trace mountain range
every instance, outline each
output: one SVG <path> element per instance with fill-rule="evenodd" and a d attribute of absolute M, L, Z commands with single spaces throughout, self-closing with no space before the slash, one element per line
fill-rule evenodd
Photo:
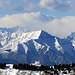
<path fill-rule="evenodd" d="M 61 38 L 54 36 L 53 36 L 46 32 L 42 30 L 35 31 L 29 32 L 23 32 L 25 31 L 18 28 L 19 27 L 15 27 L 13 28 L 0 28 L 0 62 L 2 63 L 6 62 L 4 63 L 10 63 L 14 64 L 23 63 L 29 64 L 42 65 L 46 65 L 50 66 L 56 64 L 68 64 L 75 63 L 75 32 L 71 33 L 70 35 L 65 38 Z"/>

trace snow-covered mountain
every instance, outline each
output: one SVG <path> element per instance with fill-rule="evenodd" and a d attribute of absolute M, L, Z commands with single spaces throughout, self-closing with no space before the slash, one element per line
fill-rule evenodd
<path fill-rule="evenodd" d="M 37 61 L 40 64 L 44 65 L 48 65 L 51 66 L 49 65 L 60 64 L 64 64 L 75 63 L 75 41 L 73 37 L 75 37 L 75 36 L 70 35 L 65 39 L 60 39 L 59 37 L 53 36 L 42 30 L 35 31 L 31 32 L 26 32 L 26 33 L 17 27 L 13 27 L 15 28 L 0 28 L 0 62 L 13 63 L 11 64 L 16 63 L 20 63 L 35 64 Z M 71 38 L 72 36 L 72 40 Z"/>

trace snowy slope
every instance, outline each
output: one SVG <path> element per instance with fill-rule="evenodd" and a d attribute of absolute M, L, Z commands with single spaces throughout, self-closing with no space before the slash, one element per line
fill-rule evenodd
<path fill-rule="evenodd" d="M 68 39 L 71 41 L 75 51 L 75 32 L 71 33 L 70 34 L 67 38 Z"/>
<path fill-rule="evenodd" d="M 25 70 L 13 69 L 13 64 L 7 64 L 5 65 L 10 67 L 6 69 L 0 69 L 0 75 L 40 75 L 44 74 L 44 71 L 35 71 Z"/>
<path fill-rule="evenodd" d="M 35 31 L 31 32 L 26 32 L 26 33 L 20 29 L 16 30 L 18 29 L 14 28 L 15 31 L 13 32 L 11 32 L 9 28 L 8 31 L 6 28 L 5 30 L 1 28 L 0 33 L 0 60 L 1 62 L 12 63 L 23 63 L 32 64 L 36 62 L 39 62 L 39 64 L 48 65 L 60 64 L 75 63 L 74 58 L 75 60 L 75 50 L 74 46 L 75 46 L 73 41 L 75 40 L 70 40 L 69 38 L 63 39 L 61 39 L 57 37 L 53 36 L 42 30 Z M 12 29 L 13 31 L 13 28 Z"/>
<path fill-rule="evenodd" d="M 0 69 L 0 75 L 44 75 L 44 72 L 40 71 L 32 71 L 22 70 L 10 69 L 4 69 L 6 70 Z"/>
<path fill-rule="evenodd" d="M 14 69 L 13 68 L 13 64 L 6 64 L 6 66 L 9 66 L 5 69 L 0 69 L 0 75 L 52 75 L 50 74 L 51 73 L 53 73 L 51 74 L 56 75 L 58 74 L 54 74 L 54 72 L 52 71 L 48 71 L 51 72 L 49 73 L 47 74 L 44 72 L 46 71 L 38 71 L 26 70 Z M 64 71 L 67 72 L 67 74 L 62 73 L 65 72 L 63 71 L 57 71 L 59 72 L 58 75 L 70 75 L 74 75 L 75 74 L 72 69 L 70 73 L 69 74 L 67 69 L 66 71 Z M 53 67 L 54 67 L 54 66 L 53 65 Z"/>

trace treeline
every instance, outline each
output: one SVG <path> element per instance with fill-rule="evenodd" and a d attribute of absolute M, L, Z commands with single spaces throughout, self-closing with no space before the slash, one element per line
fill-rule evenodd
<path fill-rule="evenodd" d="M 6 67 L 6 63 L 0 63 L 0 69 L 5 69 Z"/>
<path fill-rule="evenodd" d="M 64 64 L 60 65 L 62 64 L 56 65 L 54 65 L 54 69 L 60 71 L 64 71 L 68 70 L 69 74 L 70 73 L 72 69 L 75 73 L 75 64 L 73 63 L 71 64 Z"/>
<path fill-rule="evenodd" d="M 14 64 L 13 67 L 14 69 L 27 70 L 39 71 L 40 69 L 40 71 L 45 70 L 49 70 L 54 68 L 50 68 L 49 66 L 40 65 L 42 66 L 37 66 L 25 64 Z"/>
<path fill-rule="evenodd" d="M 58 65 L 54 65 L 54 68 L 60 70 L 58 71 L 63 70 L 65 69 L 70 70 L 75 67 L 75 64 L 61 64 L 63 65 L 60 64 Z"/>
<path fill-rule="evenodd" d="M 72 64 L 61 64 L 63 65 L 59 64 L 60 65 L 55 65 L 52 67 L 43 65 L 39 66 L 30 65 L 26 64 L 14 64 L 13 67 L 14 69 L 27 70 L 40 71 L 44 71 L 48 70 L 52 71 L 57 70 L 59 71 L 68 70 L 69 72 L 75 68 L 75 64 L 74 63 Z"/>

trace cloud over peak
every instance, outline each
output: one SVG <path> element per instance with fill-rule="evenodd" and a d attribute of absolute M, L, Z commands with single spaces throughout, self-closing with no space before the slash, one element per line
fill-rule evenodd
<path fill-rule="evenodd" d="M 6 27 L 11 27 L 19 25 L 29 25 L 30 23 L 30 25 L 42 23 L 42 22 L 46 22 L 50 21 L 54 19 L 54 17 L 50 15 L 46 15 L 39 12 L 31 12 L 33 13 L 29 13 L 17 14 L 7 15 L 1 18 L 0 19 L 0 27 L 3 27 L 1 26 Z"/>
<path fill-rule="evenodd" d="M 57 19 L 54 17 L 50 15 L 46 15 L 39 12 L 35 12 L 35 14 L 33 11 L 32 13 L 28 13 L 18 14 L 7 15 L 1 18 L 0 19 L 0 27 L 8 27 L 8 28 L 17 26 L 21 26 L 21 28 L 25 31 L 40 30 L 44 30 L 50 33 L 50 34 L 62 37 L 67 36 L 69 33 L 74 32 L 75 32 L 75 16 L 70 16 L 62 17 L 61 19 Z"/>

